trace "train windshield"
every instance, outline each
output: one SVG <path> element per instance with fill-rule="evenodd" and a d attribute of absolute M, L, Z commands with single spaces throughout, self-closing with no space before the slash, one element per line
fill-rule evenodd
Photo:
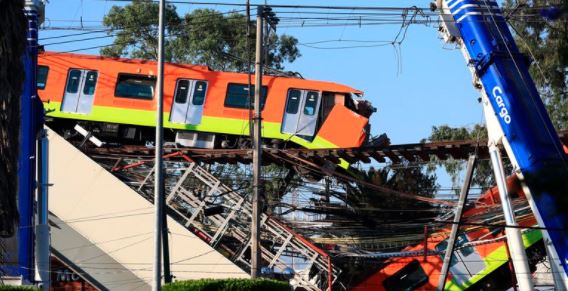
<path fill-rule="evenodd" d="M 456 243 L 455 243 L 457 250 L 452 253 L 450 268 L 450 273 L 452 274 L 453 278 L 458 284 L 462 284 L 468 281 L 474 276 L 484 270 L 486 266 L 484 260 L 476 250 L 474 246 L 466 246 L 470 241 L 466 234 L 460 234 L 456 239 Z M 436 250 L 440 252 L 440 257 L 444 260 L 445 251 L 448 246 L 447 240 L 445 240 L 436 245 Z"/>

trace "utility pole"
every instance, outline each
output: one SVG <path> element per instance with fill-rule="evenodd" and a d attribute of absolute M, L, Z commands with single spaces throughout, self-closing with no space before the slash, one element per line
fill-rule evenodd
<path fill-rule="evenodd" d="M 165 199 L 166 199 L 165 195 L 162 195 L 163 199 L 163 205 L 164 205 L 162 213 L 163 220 L 162 233 L 163 258 L 164 278 L 164 283 L 172 283 L 172 277 L 170 265 L 169 246 L 169 236 L 168 238 L 169 232 L 167 218 L 167 206 L 165 203 Z M 165 188 L 163 188 L 161 193 L 165 193 Z M 166 186 L 162 182 L 162 187 Z"/>
<path fill-rule="evenodd" d="M 247 69 L 247 101 L 249 126 L 249 134 L 252 140 L 253 136 L 253 109 L 254 111 L 253 104 L 254 102 L 252 96 L 252 71 L 251 73 L 252 61 L 250 47 L 251 28 L 250 17 L 250 0 L 246 0 L 246 47 Z"/>
<path fill-rule="evenodd" d="M 164 22 L 165 0 L 160 0 L 159 5 L 158 45 L 157 91 L 157 103 L 155 145 L 155 176 L 154 195 L 155 217 L 155 243 L 154 247 L 155 257 L 153 268 L 154 275 L 152 289 L 154 291 L 161 291 L 161 249 L 163 221 L 164 217 L 163 213 L 164 209 L 163 176 L 163 162 L 162 158 L 163 152 L 163 92 L 164 66 Z"/>
<path fill-rule="evenodd" d="M 251 278 L 254 279 L 259 275 L 260 255 L 260 210 L 261 212 L 260 198 L 263 193 L 261 177 L 262 136 L 261 135 L 261 101 L 263 65 L 263 18 L 264 6 L 257 6 L 256 35 L 256 49 L 255 72 L 255 87 L 254 113 L 253 120 L 254 124 L 253 143 L 253 185 L 252 208 L 251 237 Z"/>
<path fill-rule="evenodd" d="M 35 233 L 36 243 L 35 247 L 36 275 L 36 281 L 41 289 L 45 291 L 50 290 L 50 234 L 48 222 L 48 215 L 49 211 L 48 207 L 49 171 L 49 143 L 46 129 L 41 129 L 37 152 L 38 160 L 38 177 L 37 200 L 37 223 L 35 227 Z"/>

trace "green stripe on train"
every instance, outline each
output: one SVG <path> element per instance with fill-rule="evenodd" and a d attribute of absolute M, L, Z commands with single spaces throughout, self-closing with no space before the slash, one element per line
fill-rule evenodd
<path fill-rule="evenodd" d="M 126 124 L 155 127 L 156 113 L 153 111 L 120 108 L 101 106 L 93 106 L 91 114 L 81 114 L 60 112 L 61 102 L 52 102 L 43 104 L 50 117 L 114 123 Z M 169 113 L 165 111 L 164 118 L 164 127 L 166 128 L 190 130 L 237 135 L 249 135 L 249 122 L 243 120 L 231 118 L 203 116 L 201 124 L 196 126 L 169 122 Z M 281 124 L 274 122 L 263 122 L 263 137 L 268 138 L 273 138 L 292 141 L 306 148 L 336 148 L 337 146 L 330 142 L 318 136 L 311 142 L 309 142 L 299 137 L 281 133 Z"/>
<path fill-rule="evenodd" d="M 467 282 L 462 285 L 458 285 L 454 280 L 447 284 L 445 290 L 465 290 L 474 284 L 480 281 L 485 277 L 500 267 L 508 261 L 508 257 L 507 253 L 506 246 L 503 245 L 494 251 L 486 257 L 483 260 L 486 266 L 484 270 L 480 272 L 475 275 Z M 524 245 L 525 249 L 531 246 L 538 241 L 542 239 L 542 234 L 540 230 L 531 230 L 522 235 Z"/>

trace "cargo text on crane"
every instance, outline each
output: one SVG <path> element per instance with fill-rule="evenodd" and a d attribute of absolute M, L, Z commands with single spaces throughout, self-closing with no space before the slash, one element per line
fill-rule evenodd
<path fill-rule="evenodd" d="M 492 93 L 499 108 L 499 116 L 503 119 L 506 124 L 510 124 L 511 120 L 511 118 L 507 109 L 505 106 L 504 101 L 502 95 L 503 93 L 501 88 L 497 86 L 493 88 Z"/>

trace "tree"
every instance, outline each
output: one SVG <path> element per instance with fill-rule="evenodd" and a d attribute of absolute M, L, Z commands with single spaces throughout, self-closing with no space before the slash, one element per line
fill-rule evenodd
<path fill-rule="evenodd" d="M 516 42 L 521 52 L 533 58 L 534 64 L 530 67 L 530 72 L 539 90 L 554 125 L 559 130 L 568 130 L 568 92 L 567 88 L 568 80 L 568 23 L 562 17 L 566 18 L 568 11 L 568 2 L 564 0 L 520 0 L 516 1 L 506 0 L 504 6 L 512 11 L 509 17 L 509 23 L 515 34 Z"/>
<path fill-rule="evenodd" d="M 127 56 L 133 58 L 156 60 L 158 56 L 158 21 L 159 5 L 149 0 L 136 0 L 124 7 L 113 6 L 109 12 L 103 19 L 103 24 L 111 29 L 107 33 L 110 35 L 116 35 L 112 46 L 101 49 L 101 55 L 116 57 Z M 182 21 L 177 14 L 175 6 L 171 5 L 166 5 L 165 15 L 166 23 L 166 33 L 178 33 Z M 166 40 L 165 43 L 166 52 L 172 51 L 172 44 L 171 40 Z M 169 52 L 166 59 L 171 59 Z"/>
<path fill-rule="evenodd" d="M 247 21 L 246 16 L 237 12 L 222 13 L 211 9 L 197 9 L 180 18 L 174 5 L 167 5 L 166 12 L 166 28 L 165 55 L 167 61 L 179 63 L 189 63 L 206 65 L 215 70 L 232 71 L 242 72 L 247 70 L 248 54 L 254 55 L 255 24 L 251 22 L 250 53 L 247 49 Z M 123 56 L 153 60 L 157 59 L 157 39 L 158 5 L 150 0 L 135 0 L 130 4 L 124 7 L 114 6 L 102 22 L 109 28 L 109 35 L 116 35 L 113 46 L 101 49 L 101 54 L 106 56 L 119 57 Z M 293 62 L 301 55 L 297 47 L 298 40 L 292 36 L 271 34 L 268 40 L 265 65 L 277 69 L 283 69 L 284 62 Z"/>
<path fill-rule="evenodd" d="M 487 138 L 487 130 L 485 126 L 475 125 L 473 128 L 459 127 L 454 128 L 447 125 L 440 126 L 433 126 L 431 136 L 423 142 L 470 140 L 483 140 Z M 439 166 L 443 167 L 450 176 L 452 180 L 452 187 L 457 189 L 461 187 L 460 174 L 465 168 L 465 163 L 461 160 L 455 160 L 451 158 L 443 161 L 433 156 L 428 166 L 428 172 L 433 172 Z M 472 180 L 472 186 L 476 186 L 480 187 L 484 190 L 492 186 L 495 182 L 491 165 L 489 160 L 482 160 L 477 163 Z M 509 163 L 503 163 L 507 165 L 506 170 L 510 169 Z"/>
<path fill-rule="evenodd" d="M 436 215 L 434 212 L 422 213 L 417 210 L 432 210 L 432 205 L 412 199 L 402 198 L 397 195 L 388 193 L 377 193 L 377 190 L 358 183 L 353 184 L 349 183 L 345 183 L 345 197 L 341 197 L 349 207 L 356 211 L 356 216 L 363 220 L 366 225 L 370 227 L 375 227 L 381 223 L 386 222 L 406 221 L 414 219 L 432 217 Z M 395 166 L 389 166 L 377 169 L 371 167 L 367 170 L 358 173 L 362 181 L 395 190 L 407 193 L 411 193 L 425 197 L 432 197 L 437 189 L 436 176 L 434 173 L 426 173 L 422 167 L 417 167 L 407 164 L 402 164 Z M 417 211 L 411 215 L 404 211 L 412 208 Z M 387 211 L 375 211 L 377 210 L 389 210 Z M 410 233 L 416 230 L 410 229 Z"/>
<path fill-rule="evenodd" d="M 14 232 L 14 226 L 18 218 L 16 198 L 17 194 L 17 168 L 19 152 L 18 148 L 20 123 L 20 97 L 25 76 L 24 70 L 21 59 L 26 47 L 26 36 L 27 22 L 23 12 L 23 1 L 0 0 L 0 48 L 0 102 L 0 237 L 11 237 Z"/>
<path fill-rule="evenodd" d="M 263 181 L 264 187 L 264 195 L 263 200 L 265 209 L 268 214 L 273 214 L 276 208 L 282 205 L 282 199 L 285 195 L 294 191 L 303 183 L 301 176 L 291 167 L 285 167 L 273 164 L 272 165 L 264 166 L 262 171 L 264 177 Z"/>

